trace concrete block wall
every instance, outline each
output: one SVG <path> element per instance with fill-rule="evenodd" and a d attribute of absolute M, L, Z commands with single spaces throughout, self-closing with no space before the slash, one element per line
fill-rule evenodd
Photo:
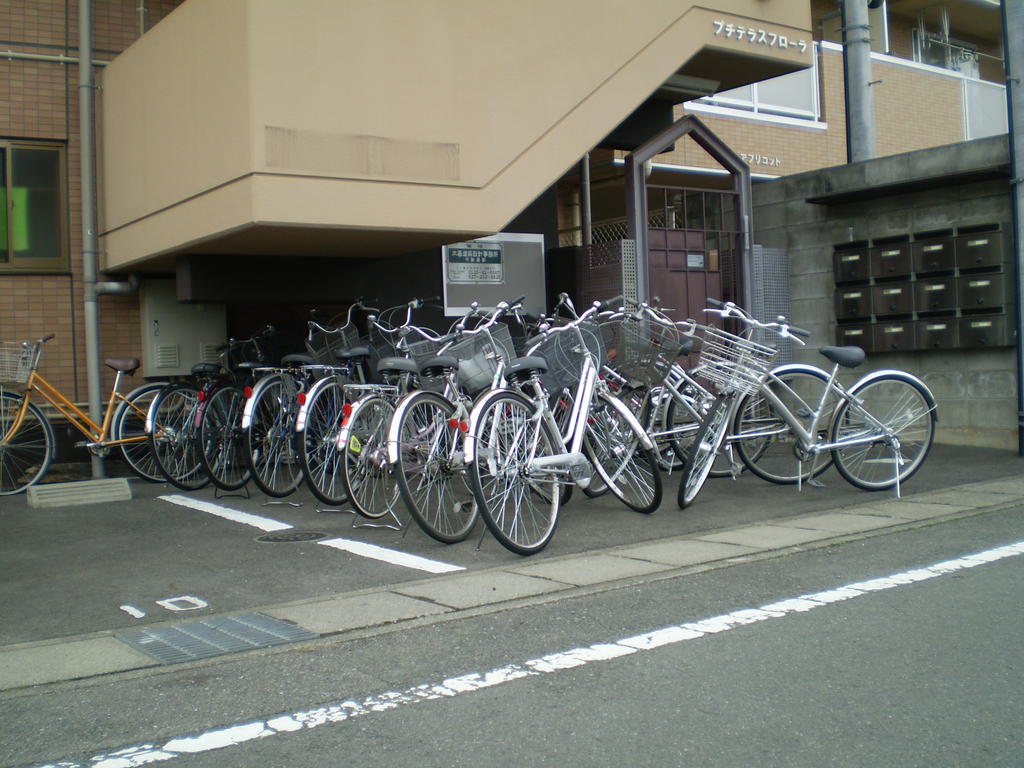
<path fill-rule="evenodd" d="M 836 244 L 997 223 L 1008 230 L 1011 218 L 1008 176 L 1008 147 L 1005 135 L 810 172 L 755 185 L 753 192 L 754 242 L 789 252 L 792 301 L 791 320 L 814 334 L 807 347 L 795 351 L 795 359 L 814 364 L 824 364 L 816 348 L 836 343 L 834 298 L 833 249 Z M 850 382 L 872 369 L 893 368 L 905 369 L 926 380 L 939 404 L 938 442 L 1016 450 L 1018 445 L 1016 349 L 1011 347 L 871 354 L 865 364 L 846 377 Z M 1007 308 L 1008 321 L 1013 326 L 1013 306 Z M 808 198 L 824 198 L 826 202 L 810 203 Z M 1006 279 L 1015 279 L 1011 263 Z"/>

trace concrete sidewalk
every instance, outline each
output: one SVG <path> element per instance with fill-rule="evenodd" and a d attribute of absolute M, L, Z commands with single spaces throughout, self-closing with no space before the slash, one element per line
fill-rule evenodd
<path fill-rule="evenodd" d="M 496 566 L 347 592 L 258 606 L 260 613 L 327 637 L 341 633 L 370 634 L 407 622 L 446 620 L 470 612 L 496 611 L 531 601 L 557 599 L 579 593 L 613 588 L 640 580 L 665 578 L 700 569 L 726 566 L 730 563 L 828 545 L 837 541 L 1018 505 L 1024 501 L 1024 473 L 1007 471 L 1002 477 L 919 492 L 898 500 L 863 494 L 862 502 L 763 521 L 540 559 L 515 559 Z M 0 648 L 0 691 L 159 666 L 163 664 L 119 639 L 117 629 L 75 636 L 11 644 Z M 1008 462 L 1005 469 L 1013 470 L 1016 464 Z"/>

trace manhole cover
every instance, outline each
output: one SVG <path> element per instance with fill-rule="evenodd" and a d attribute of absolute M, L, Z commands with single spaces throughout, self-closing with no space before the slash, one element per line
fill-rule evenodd
<path fill-rule="evenodd" d="M 321 532 L 311 531 L 289 530 L 283 530 L 270 533 L 257 537 L 257 541 L 265 543 L 292 543 L 299 542 L 318 541 L 327 538 L 329 534 Z"/>

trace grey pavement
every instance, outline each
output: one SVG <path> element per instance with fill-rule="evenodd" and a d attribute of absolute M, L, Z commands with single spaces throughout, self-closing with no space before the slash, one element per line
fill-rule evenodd
<path fill-rule="evenodd" d="M 0 498 L 0 601 L 5 619 L 0 629 L 0 691 L 163 666 L 162 662 L 124 639 L 132 631 L 159 632 L 256 612 L 323 636 L 377 632 L 572 595 L 765 557 L 1016 505 L 1024 498 L 1023 460 L 1011 452 L 937 445 L 922 470 L 903 487 L 903 498 L 853 489 L 832 470 L 824 475 L 825 488 L 776 487 L 750 476 L 710 482 L 691 509 L 678 510 L 675 500 L 678 478 L 666 478 L 665 501 L 654 515 L 635 515 L 607 496 L 592 501 L 577 493 L 563 512 L 554 540 L 542 553 L 526 559 L 505 551 L 480 526 L 466 542 L 448 546 L 430 540 L 411 524 L 405 531 L 364 526 L 350 513 L 324 510 L 302 489 L 282 504 L 258 496 L 221 496 L 209 488 L 186 494 L 164 484 L 130 483 L 131 499 L 87 504 L 82 493 L 64 493 L 65 503 L 31 507 L 27 495 Z M 260 541 L 275 526 L 289 534 L 281 544 Z M 306 532 L 322 537 L 302 542 Z M 441 574 L 423 569 L 443 565 Z M 56 486 L 48 496 L 62 498 Z"/>

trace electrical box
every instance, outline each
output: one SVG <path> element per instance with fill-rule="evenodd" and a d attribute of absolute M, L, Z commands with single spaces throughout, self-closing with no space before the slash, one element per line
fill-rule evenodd
<path fill-rule="evenodd" d="M 141 334 L 143 341 L 143 376 L 157 378 L 189 374 L 195 364 L 201 362 L 221 362 L 218 347 L 226 342 L 226 312 L 223 304 L 184 304 L 177 301 L 175 280 L 143 280 L 140 289 Z"/>

